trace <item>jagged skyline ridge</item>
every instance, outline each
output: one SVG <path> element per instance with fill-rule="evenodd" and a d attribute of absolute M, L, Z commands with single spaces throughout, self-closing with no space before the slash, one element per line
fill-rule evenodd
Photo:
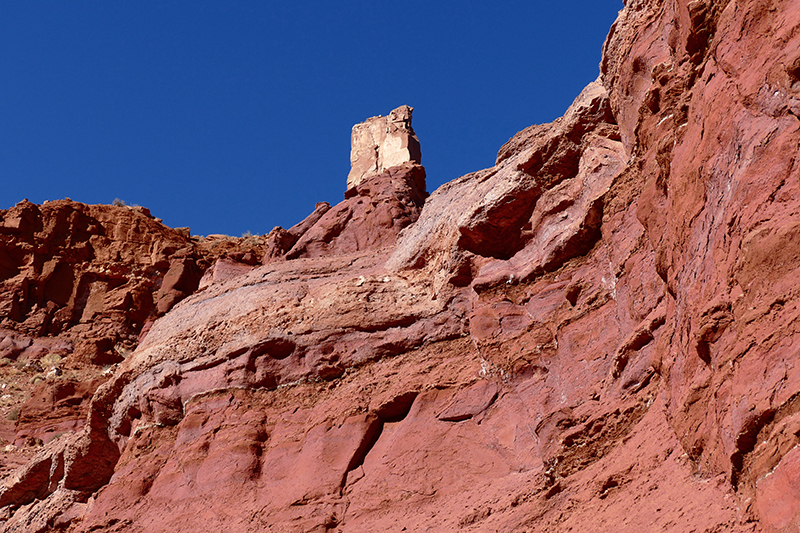
<path fill-rule="evenodd" d="M 313 210 L 316 201 L 340 201 L 349 167 L 350 129 L 354 124 L 403 104 L 415 106 L 414 126 L 421 141 L 430 190 L 460 175 L 493 165 L 496 148 L 520 129 L 556 118 L 597 74 L 601 44 L 622 2 L 612 1 L 563 5 L 516 2 L 409 4 L 401 15 L 391 5 L 360 3 L 333 6 L 318 1 L 275 6 L 251 2 L 231 6 L 205 1 L 187 6 L 177 2 L 118 5 L 31 5 L 6 7 L 0 25 L 1 67 L 7 81 L 0 89 L 0 171 L 5 187 L 0 196 L 0 210 L 27 198 L 36 203 L 67 197 L 87 203 L 111 203 L 115 198 L 145 206 L 171 226 L 190 226 L 194 234 L 268 232 L 274 225 L 291 226 Z"/>

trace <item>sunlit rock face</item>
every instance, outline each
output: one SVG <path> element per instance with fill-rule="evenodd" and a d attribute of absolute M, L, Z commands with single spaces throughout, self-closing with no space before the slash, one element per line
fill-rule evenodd
<path fill-rule="evenodd" d="M 379 174 L 385 170 L 408 162 L 421 163 L 421 153 L 420 144 L 411 125 L 413 108 L 404 104 L 390 112 L 388 116 L 376 116 L 354 126 L 352 130 L 351 145 L 351 169 L 347 181 L 347 188 L 351 189 L 371 177 Z"/>
<path fill-rule="evenodd" d="M 301 223 L 267 236 L 259 265 L 251 250 L 232 252 L 207 268 L 196 290 L 171 304 L 129 354 L 97 382 L 78 374 L 28 385 L 26 403 L 0 420 L 0 437 L 18 445 L 1 448 L 0 525 L 7 532 L 275 531 L 288 532 L 467 531 L 477 532 L 658 531 L 790 532 L 800 527 L 800 183 L 800 0 L 627 1 L 605 43 L 600 74 L 555 122 L 530 126 L 501 146 L 495 166 L 459 177 L 427 195 L 407 106 L 354 127 L 353 167 L 342 203 L 322 203 Z M 21 237 L 22 211 L 3 213 L 5 248 L 30 254 L 0 256 L 0 270 L 46 310 L 73 293 L 50 282 L 48 248 Z M 60 349 L 57 340 L 32 330 L 34 314 L 11 322 L 0 347 L 17 360 Z M 76 305 L 105 302 L 93 316 L 120 309 L 107 294 Z M 95 237 L 90 243 L 98 257 L 122 247 Z M 126 239 L 119 260 L 124 264 L 140 254 Z M 179 286 L 167 272 L 155 295 Z M 173 273 L 172 261 L 184 257 L 176 251 L 158 263 Z M 5 365 L 3 378 L 26 367 Z"/>

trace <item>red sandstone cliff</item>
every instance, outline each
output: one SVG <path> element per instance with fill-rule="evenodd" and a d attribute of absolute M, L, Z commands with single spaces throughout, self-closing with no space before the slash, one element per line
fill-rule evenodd
<path fill-rule="evenodd" d="M 72 204 L 39 207 L 24 203 L 3 214 L 1 263 L 5 338 L 0 342 L 16 373 L 59 357 L 74 361 L 74 376 L 44 375 L 2 437 L 20 445 L 3 455 L 5 478 L 0 489 L 0 521 L 5 531 L 681 531 L 789 532 L 800 528 L 800 357 L 799 353 L 800 183 L 800 1 L 628 1 L 606 40 L 600 77 L 583 91 L 561 119 L 519 132 L 499 150 L 496 166 L 453 180 L 425 198 L 424 171 L 415 160 L 361 178 L 338 206 L 319 205 L 309 218 L 288 230 L 277 229 L 246 251 L 238 241 L 215 248 L 157 224 L 144 212 L 130 211 L 120 230 L 100 214 L 115 208 Z M 157 318 L 137 343 L 137 328 Z M 104 370 L 107 356 L 118 365 Z"/>

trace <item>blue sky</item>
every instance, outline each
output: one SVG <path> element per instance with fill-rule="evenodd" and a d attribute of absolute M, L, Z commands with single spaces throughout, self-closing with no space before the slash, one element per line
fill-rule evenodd
<path fill-rule="evenodd" d="M 407 103 L 415 108 L 413 125 L 420 139 L 430 190 L 465 173 L 492 166 L 498 148 L 520 129 L 559 117 L 582 88 L 597 76 L 603 41 L 622 4 L 621 0 L 576 0 L 572 2 L 510 1 L 483 2 L 463 1 L 212 1 L 0 0 L 0 210 L 27 198 L 36 203 L 67 197 L 86 203 L 111 203 L 115 198 L 147 207 L 170 226 L 189 226 L 194 234 L 268 233 L 275 225 L 291 226 L 312 211 L 317 201 L 340 202 L 349 169 L 350 130 L 353 124 Z"/>

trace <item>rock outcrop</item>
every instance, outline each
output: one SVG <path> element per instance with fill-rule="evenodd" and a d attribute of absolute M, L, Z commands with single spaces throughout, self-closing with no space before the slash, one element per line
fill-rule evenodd
<path fill-rule="evenodd" d="M 195 291 L 161 314 L 152 301 L 153 327 L 101 383 L 37 388 L 17 420 L 23 425 L 51 417 L 64 422 L 62 435 L 34 448 L 26 464 L 8 463 L 0 493 L 0 519 L 5 531 L 454 531 L 676 531 L 787 532 L 800 528 L 800 442 L 797 278 L 800 261 L 799 99 L 800 5 L 795 1 L 627 1 L 605 43 L 599 79 L 587 86 L 560 120 L 522 130 L 500 149 L 495 166 L 458 178 L 425 197 L 424 171 L 415 161 L 398 161 L 349 186 L 340 205 L 320 204 L 306 220 L 288 230 L 277 228 L 263 242 L 261 265 L 244 253 L 215 261 Z M 59 343 L 66 338 L 18 327 L 15 318 L 1 346 L 20 354 L 38 342 Z M 12 278 L 19 263 L 3 262 Z"/>
<path fill-rule="evenodd" d="M 115 362 L 114 346 L 119 344 L 129 349 L 135 345 L 138 331 L 146 320 L 165 313 L 175 302 L 196 290 L 201 266 L 196 264 L 200 258 L 194 251 L 188 236 L 156 221 L 145 208 L 131 208 L 120 206 L 88 206 L 62 199 L 39 206 L 25 201 L 2 213 L 3 224 L 0 230 L 2 266 L 0 298 L 3 327 L 34 337 L 53 336 L 68 332 L 76 345 L 78 352 L 90 361 Z M 15 346 L 2 356 L 16 360 L 21 353 Z M 92 339 L 86 347 L 83 339 Z"/>
<path fill-rule="evenodd" d="M 420 144 L 411 125 L 413 108 L 403 105 L 395 109 L 387 116 L 376 116 L 354 126 L 352 130 L 351 145 L 351 170 L 347 179 L 347 190 L 352 189 L 371 177 L 379 174 L 390 168 L 407 163 L 421 163 L 421 153 Z"/>
<path fill-rule="evenodd" d="M 57 348 L 59 352 L 70 352 L 90 363 L 107 364 L 121 361 L 121 353 L 133 348 L 144 325 L 167 312 L 176 303 L 195 291 L 204 272 L 217 257 L 224 256 L 236 261 L 255 263 L 264 252 L 264 244 L 222 237 L 217 239 L 191 238 L 187 228 L 177 230 L 165 226 L 144 207 L 88 205 L 61 199 L 40 206 L 24 201 L 0 214 L 0 326 L 18 333 L 0 339 L 0 356 L 12 360 L 35 358 L 53 350 L 52 345 L 41 346 L 32 339 L 60 337 L 73 348 Z"/>
<path fill-rule="evenodd" d="M 0 213 L 0 363 L 2 374 L 0 398 L 0 440 L 9 447 L 0 469 L 24 459 L 39 445 L 84 426 L 89 403 L 97 387 L 112 374 L 114 366 L 130 354 L 156 318 L 167 312 L 174 304 L 197 290 L 203 274 L 217 260 L 250 270 L 267 248 L 265 238 L 191 237 L 187 228 L 174 230 L 162 224 L 145 207 L 87 205 L 65 199 L 37 205 L 24 201 Z"/>
<path fill-rule="evenodd" d="M 344 201 L 332 208 L 328 203 L 317 204 L 316 209 L 304 220 L 287 230 L 277 226 L 268 236 L 268 248 L 263 260 L 265 264 L 279 260 L 331 256 L 357 252 L 383 249 L 394 244 L 400 231 L 417 220 L 426 196 L 425 169 L 421 165 L 406 162 L 384 170 L 379 174 L 372 176 L 347 190 Z"/>

